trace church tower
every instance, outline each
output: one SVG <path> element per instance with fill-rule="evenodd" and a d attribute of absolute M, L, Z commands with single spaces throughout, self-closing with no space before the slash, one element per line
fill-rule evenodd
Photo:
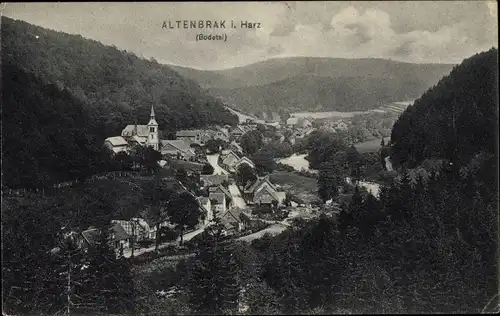
<path fill-rule="evenodd" d="M 158 128 L 158 124 L 155 119 L 155 115 L 153 106 L 151 106 L 151 110 L 150 119 L 149 123 L 147 124 L 148 130 L 148 135 L 147 144 L 157 151 L 159 151 L 159 143 Z"/>

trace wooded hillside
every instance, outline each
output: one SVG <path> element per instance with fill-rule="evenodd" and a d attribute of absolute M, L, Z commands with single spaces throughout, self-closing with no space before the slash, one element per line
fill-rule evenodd
<path fill-rule="evenodd" d="M 407 109 L 395 123 L 392 131 L 391 140 L 393 144 L 393 161 L 408 167 L 414 167 L 424 160 L 431 158 L 444 158 L 457 163 L 469 161 L 472 156 L 480 152 L 495 153 L 498 142 L 497 134 L 498 116 L 498 49 L 493 49 L 470 57 L 457 66 L 435 86 L 422 95 L 414 104 Z"/>
<path fill-rule="evenodd" d="M 12 64 L 48 82 L 65 88 L 90 108 L 95 109 L 93 119 L 101 125 L 107 136 L 118 135 L 126 124 L 143 123 L 147 122 L 151 105 L 155 106 L 158 121 L 161 129 L 171 132 L 178 128 L 197 127 L 213 123 L 221 123 L 236 124 L 238 119 L 224 108 L 222 103 L 203 92 L 195 82 L 185 79 L 168 67 L 159 64 L 154 60 L 145 60 L 125 51 L 76 35 L 71 35 L 46 29 L 17 20 L 2 17 L 2 64 Z"/>

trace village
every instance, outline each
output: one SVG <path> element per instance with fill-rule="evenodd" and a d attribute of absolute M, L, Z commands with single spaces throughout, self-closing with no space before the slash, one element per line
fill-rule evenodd
<path fill-rule="evenodd" d="M 258 129 L 259 125 L 271 126 L 274 132 L 273 139 L 281 143 L 286 142 L 293 145 L 317 129 L 309 119 L 292 117 L 281 121 L 277 115 L 271 120 L 264 121 L 247 117 L 240 117 L 240 123 L 234 127 L 228 126 L 177 131 L 174 139 L 168 140 L 160 139 L 158 123 L 152 106 L 148 125 L 127 125 L 119 136 L 108 137 L 105 141 L 105 146 L 115 154 L 128 153 L 136 146 L 148 146 L 161 153 L 162 158 L 158 163 L 160 167 L 167 168 L 172 164 L 181 164 L 189 175 L 197 174 L 202 182 L 201 190 L 207 193 L 201 196 L 195 196 L 204 217 L 193 230 L 189 231 L 173 240 L 162 242 L 160 248 L 177 243 L 181 237 L 185 243 L 200 236 L 206 227 L 214 223 L 215 215 L 224 228 L 224 232 L 227 237 L 248 241 L 262 237 L 265 233 L 276 234 L 290 226 L 294 218 L 309 218 L 317 215 L 321 205 L 308 203 L 302 200 L 293 199 L 281 185 L 272 182 L 269 174 L 257 174 L 254 162 L 244 154 L 240 141 L 245 134 Z M 154 241 L 159 233 L 158 228 L 171 228 L 175 227 L 168 220 L 158 223 L 146 217 L 116 218 L 112 220 L 111 237 L 113 245 L 117 253 L 127 257 L 135 256 L 155 250 Z M 84 244 L 91 245 L 99 230 L 91 227 L 81 233 Z M 333 126 L 338 130 L 345 130 L 348 124 L 343 120 L 338 120 Z M 251 174 L 250 179 L 243 181 L 236 179 L 246 172 Z M 307 193 L 316 196 L 316 191 Z M 264 142 L 272 140 L 264 138 Z M 207 173 L 207 163 L 210 167 Z"/>

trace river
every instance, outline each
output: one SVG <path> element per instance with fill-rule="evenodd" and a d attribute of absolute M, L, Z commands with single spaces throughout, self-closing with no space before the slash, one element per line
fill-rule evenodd
<path fill-rule="evenodd" d="M 317 174 L 317 170 L 311 169 L 309 167 L 309 162 L 304 158 L 308 155 L 304 154 L 298 155 L 294 154 L 288 157 L 276 160 L 279 162 L 293 167 L 295 170 L 300 171 L 305 170 L 303 171 L 316 172 Z M 378 198 L 380 189 L 380 185 L 376 183 L 367 181 L 359 181 L 358 184 L 366 189 L 369 193 Z M 352 184 L 351 180 L 348 176 L 347 182 Z M 386 158 L 386 164 L 390 164 L 390 159 L 389 162 Z M 392 166 L 391 167 L 392 170 Z"/>

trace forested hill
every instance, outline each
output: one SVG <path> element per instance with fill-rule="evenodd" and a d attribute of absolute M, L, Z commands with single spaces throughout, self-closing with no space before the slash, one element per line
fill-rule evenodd
<path fill-rule="evenodd" d="M 185 77 L 195 80 L 203 87 L 208 89 L 213 94 L 236 108 L 253 114 L 278 108 L 291 112 L 300 111 L 348 111 L 373 109 L 386 103 L 416 99 L 452 69 L 452 64 L 414 64 L 375 58 L 353 59 L 308 57 L 286 57 L 271 59 L 240 67 L 215 71 L 205 71 L 176 66 L 172 67 Z"/>
<path fill-rule="evenodd" d="M 224 108 L 222 103 L 208 95 L 193 81 L 186 79 L 170 68 L 159 64 L 154 60 L 141 59 L 134 55 L 83 37 L 50 30 L 13 19 L 2 17 L 1 33 L 2 41 L 2 64 L 12 64 L 46 81 L 67 89 L 87 106 L 96 110 L 93 119 L 101 125 L 108 136 L 118 134 L 125 125 L 137 122 L 143 124 L 147 123 L 151 105 L 155 106 L 159 128 L 170 132 L 178 128 L 201 126 L 213 123 L 222 123 L 237 124 L 237 118 Z"/>
<path fill-rule="evenodd" d="M 10 188 L 42 187 L 67 180 L 73 180 L 81 176 L 91 174 L 99 170 L 101 165 L 106 164 L 105 155 L 101 155 L 102 137 L 99 133 L 87 107 L 67 90 L 62 90 L 53 84 L 48 84 L 19 68 L 12 65 L 2 64 L 2 184 Z"/>
<path fill-rule="evenodd" d="M 493 48 L 488 51 L 477 54 L 465 60 L 453 69 L 449 75 L 440 80 L 438 84 L 427 91 L 409 107 L 394 124 L 391 137 L 393 146 L 392 161 L 406 167 L 414 167 L 426 159 L 442 158 L 455 162 L 459 165 L 470 160 L 473 156 L 481 152 L 495 154 L 498 139 L 496 138 L 498 119 L 498 50 Z"/>

